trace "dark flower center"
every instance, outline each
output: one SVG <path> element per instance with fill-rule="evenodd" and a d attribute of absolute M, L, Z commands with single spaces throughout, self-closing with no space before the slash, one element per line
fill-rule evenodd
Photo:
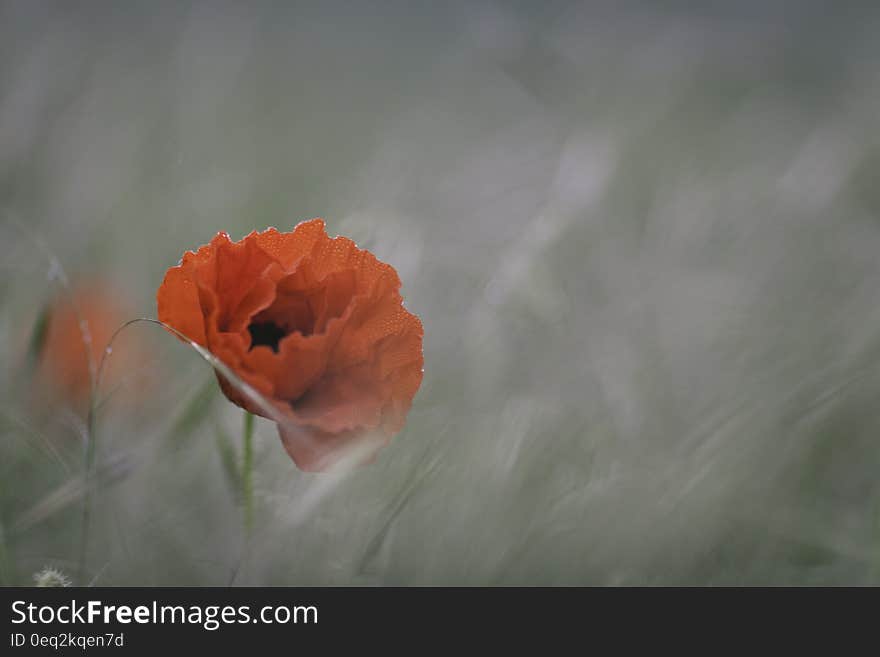
<path fill-rule="evenodd" d="M 278 353 L 280 340 L 288 334 L 285 329 L 270 321 L 264 322 L 253 322 L 248 327 L 251 337 L 251 345 L 250 350 L 257 346 L 268 346 L 276 353 Z"/>
<path fill-rule="evenodd" d="M 294 333 L 307 337 L 325 332 L 330 321 L 344 314 L 351 301 L 355 291 L 355 280 L 353 272 L 348 271 L 332 273 L 316 281 L 311 280 L 312 275 L 308 269 L 301 269 L 279 281 L 271 305 L 252 316 L 248 329 L 251 337 L 250 351 L 259 346 L 269 346 L 274 353 L 279 353 L 282 339 Z"/>

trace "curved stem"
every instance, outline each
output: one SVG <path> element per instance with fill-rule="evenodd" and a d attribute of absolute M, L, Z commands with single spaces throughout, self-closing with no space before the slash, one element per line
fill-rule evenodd
<path fill-rule="evenodd" d="M 173 327 L 157 319 L 141 317 L 127 321 L 113 333 L 102 355 L 93 379 L 92 390 L 87 424 L 88 430 L 86 456 L 85 481 L 82 523 L 82 536 L 78 574 L 81 582 L 85 582 L 88 551 L 88 541 L 92 499 L 92 491 L 97 450 L 96 441 L 96 416 L 99 405 L 97 398 L 107 357 L 112 353 L 112 345 L 120 332 L 135 323 L 144 322 L 160 326 L 187 343 L 192 348 L 259 410 L 261 414 L 283 425 L 288 422 L 287 418 L 262 395 L 209 351 Z M 242 481 L 244 508 L 244 523 L 247 536 L 250 537 L 253 520 L 253 431 L 254 419 L 251 413 L 245 412 L 243 432 L 244 436 Z"/>
<path fill-rule="evenodd" d="M 84 583 L 87 578 L 87 563 L 95 466 L 97 449 L 96 422 L 98 403 L 98 396 L 106 360 L 112 350 L 113 343 L 121 331 L 133 324 L 141 321 L 156 322 L 150 318 L 137 318 L 126 322 L 115 330 L 103 351 L 97 368 L 95 368 L 93 354 L 91 349 L 90 340 L 86 340 L 90 364 L 90 396 L 86 427 L 86 447 L 84 471 L 83 506 L 82 510 L 80 550 L 77 573 L 80 584 Z"/>

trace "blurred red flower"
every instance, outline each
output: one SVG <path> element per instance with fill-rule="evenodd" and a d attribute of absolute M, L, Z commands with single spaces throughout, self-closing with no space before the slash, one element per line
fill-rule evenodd
<path fill-rule="evenodd" d="M 92 384 L 90 372 L 96 373 L 113 333 L 132 317 L 121 297 L 113 292 L 109 285 L 100 280 L 78 281 L 67 291 L 57 296 L 47 308 L 45 337 L 40 350 L 39 377 L 42 392 L 61 397 L 78 412 L 84 414 L 88 407 Z M 144 350 L 130 336 L 115 346 L 114 353 L 106 361 L 102 378 L 102 392 L 115 391 L 139 392 L 145 383 L 138 375 L 144 360 Z"/>
<path fill-rule="evenodd" d="M 335 463 L 344 449 L 364 440 L 373 454 L 401 429 L 422 379 L 422 326 L 419 319 L 403 307 L 396 270 L 344 237 L 328 238 L 321 218 L 303 222 L 287 233 L 270 228 L 233 243 L 227 234 L 219 233 L 210 243 L 184 255 L 180 264 L 169 269 L 157 294 L 158 318 L 205 348 L 275 405 L 288 421 L 278 423 L 280 438 L 293 461 L 303 470 L 320 471 Z M 266 415 L 218 373 L 221 389 L 232 402 L 255 414 Z"/>

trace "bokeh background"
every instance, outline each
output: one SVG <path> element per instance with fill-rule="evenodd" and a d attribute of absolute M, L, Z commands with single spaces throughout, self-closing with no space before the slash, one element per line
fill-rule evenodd
<path fill-rule="evenodd" d="M 0 356 L 4 365 L 0 411 L 0 584 L 28 584 L 43 566 L 58 567 L 76 581 L 106 585 L 605 585 L 880 584 L 880 13 L 867 4 L 800 2 L 623 3 L 501 2 L 35 2 L 0 1 Z M 242 413 L 219 394 L 209 367 L 184 345 L 148 323 L 127 328 L 110 359 L 124 363 L 98 413 L 98 470 L 85 573 L 78 572 L 82 520 L 84 431 L 81 408 L 38 385 L 40 329 L 66 281 L 102 281 L 130 317 L 156 316 L 154 293 L 167 268 L 222 229 L 236 238 L 271 225 L 284 229 L 315 215 L 398 268 L 406 303 L 425 322 L 425 378 L 404 430 L 372 465 L 344 476 L 301 473 L 286 456 L 270 423 L 257 420 L 255 528 L 246 541 L 233 467 L 240 455 Z"/>

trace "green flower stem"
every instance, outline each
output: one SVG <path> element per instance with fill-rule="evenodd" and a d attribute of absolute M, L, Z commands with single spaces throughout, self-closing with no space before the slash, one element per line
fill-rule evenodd
<path fill-rule="evenodd" d="M 243 460 L 241 477 L 242 487 L 242 498 L 244 509 L 244 524 L 246 533 L 249 537 L 253 524 L 253 443 L 254 415 L 246 411 L 244 412 L 243 435 Z"/>

